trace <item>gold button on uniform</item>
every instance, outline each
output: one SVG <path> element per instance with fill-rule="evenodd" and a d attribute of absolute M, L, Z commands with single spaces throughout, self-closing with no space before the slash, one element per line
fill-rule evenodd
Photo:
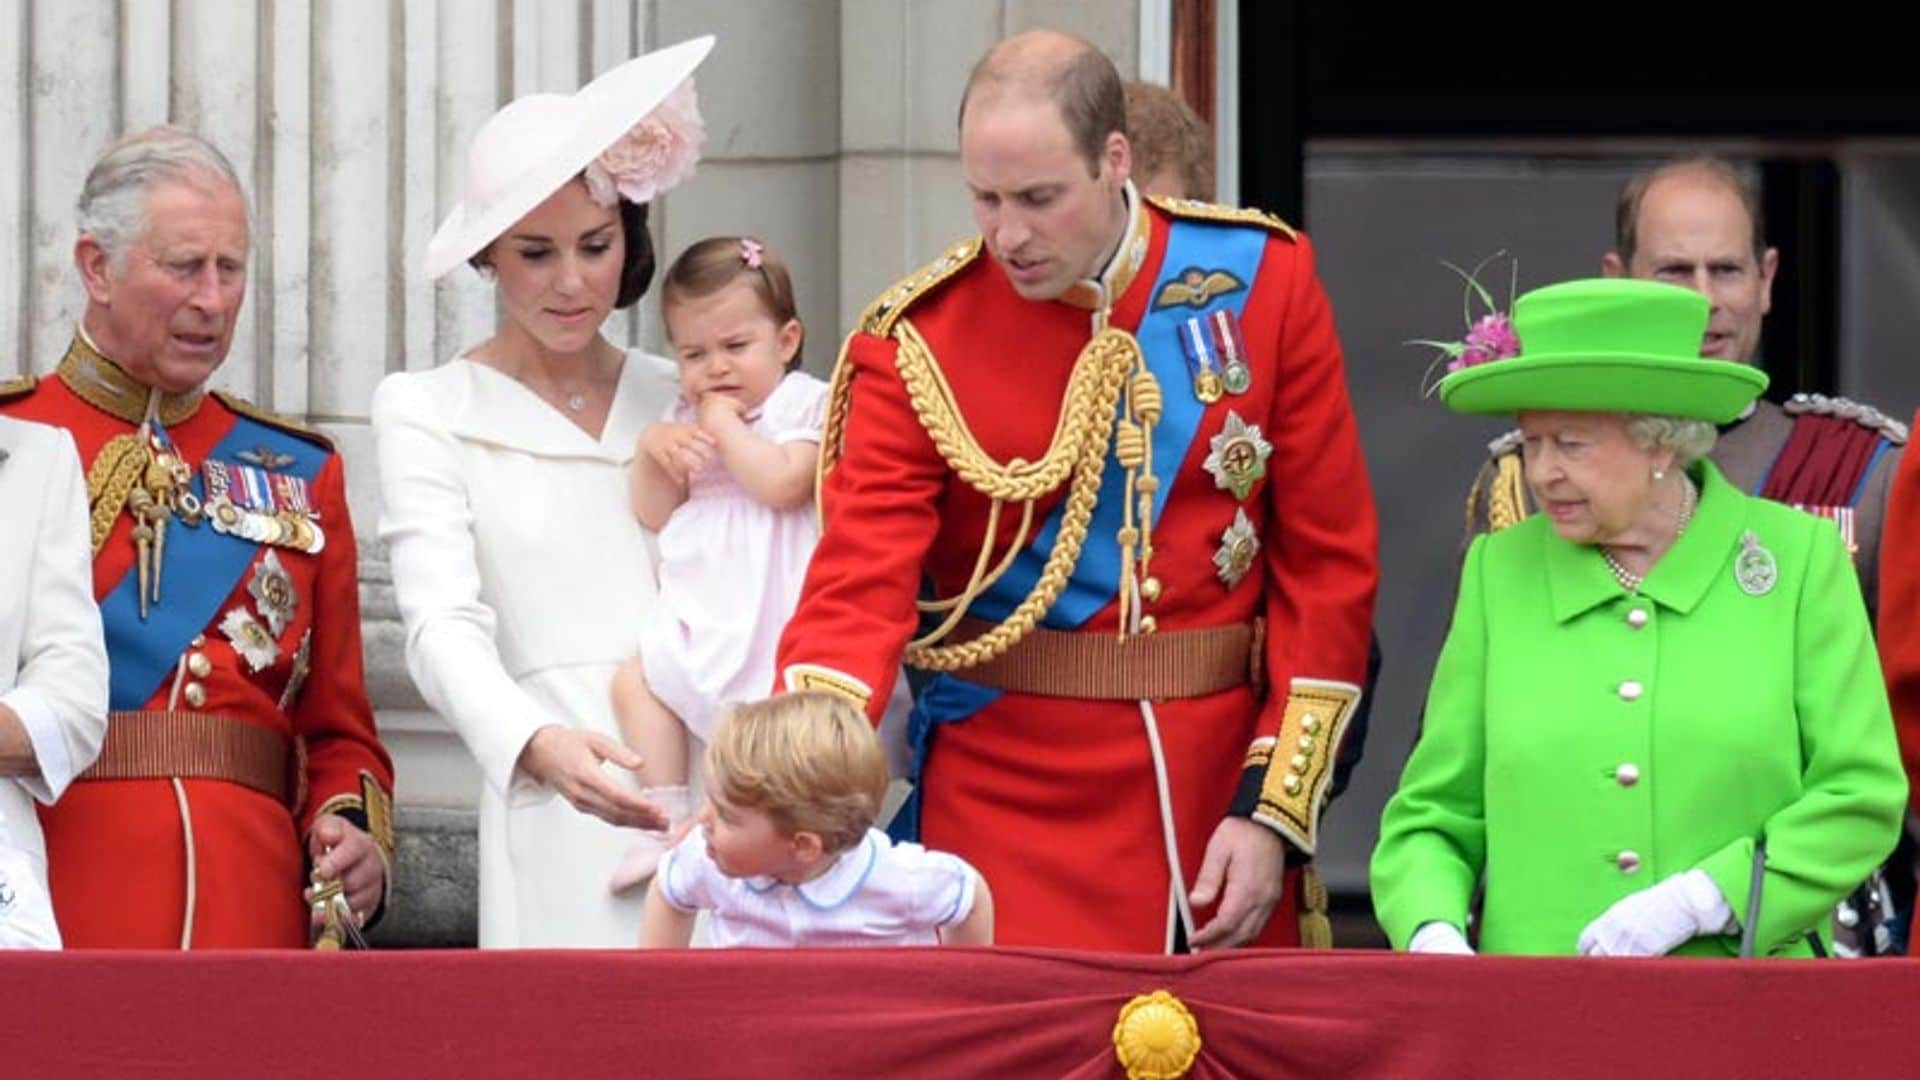
<path fill-rule="evenodd" d="M 189 682 L 184 689 L 184 698 L 189 706 L 197 709 L 205 706 L 207 695 L 204 685 L 198 682 Z"/>
<path fill-rule="evenodd" d="M 212 663 L 204 653 L 195 652 L 189 654 L 187 662 L 188 671 L 196 678 L 204 679 L 212 672 Z"/>

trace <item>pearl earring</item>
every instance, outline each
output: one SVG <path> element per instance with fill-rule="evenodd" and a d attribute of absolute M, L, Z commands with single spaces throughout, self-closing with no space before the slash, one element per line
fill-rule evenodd
<path fill-rule="evenodd" d="M 1664 480 L 1665 474 L 1664 470 L 1656 468 L 1652 472 L 1652 480 L 1657 483 Z"/>

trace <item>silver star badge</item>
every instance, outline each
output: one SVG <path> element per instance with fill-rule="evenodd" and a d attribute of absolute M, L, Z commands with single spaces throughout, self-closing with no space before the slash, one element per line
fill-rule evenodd
<path fill-rule="evenodd" d="M 248 589 L 274 637 L 278 638 L 291 620 L 298 606 L 298 596 L 293 582 L 275 553 L 269 550 L 256 567 Z"/>
<path fill-rule="evenodd" d="M 1204 467 L 1214 478 L 1218 487 L 1232 492 L 1237 500 L 1245 500 L 1255 484 L 1266 475 L 1266 463 L 1273 449 L 1257 425 L 1249 425 L 1237 412 L 1229 411 L 1223 430 L 1209 441 L 1210 451 L 1203 463 Z"/>
<path fill-rule="evenodd" d="M 259 621 L 243 606 L 233 608 L 226 613 L 219 625 L 219 629 L 232 643 L 237 653 L 244 659 L 251 671 L 257 673 L 269 666 L 278 658 L 280 650 L 276 640 Z"/>
<path fill-rule="evenodd" d="M 1238 585 L 1251 569 L 1260 546 L 1254 527 L 1242 508 L 1236 508 L 1235 520 L 1222 534 L 1220 545 L 1212 557 L 1220 580 L 1230 589 Z"/>

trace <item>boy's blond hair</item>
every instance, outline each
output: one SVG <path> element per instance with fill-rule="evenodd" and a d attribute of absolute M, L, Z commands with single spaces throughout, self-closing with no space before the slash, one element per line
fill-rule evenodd
<path fill-rule="evenodd" d="M 856 845 L 876 819 L 889 782 L 887 760 L 867 717 L 842 697 L 824 693 L 790 693 L 732 708 L 719 722 L 707 751 L 709 782 L 718 798 L 732 806 L 765 813 L 781 831 L 817 833 L 830 854 Z"/>

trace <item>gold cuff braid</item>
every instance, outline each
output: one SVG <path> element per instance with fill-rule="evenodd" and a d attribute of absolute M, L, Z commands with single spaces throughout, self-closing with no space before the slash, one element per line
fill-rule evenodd
<path fill-rule="evenodd" d="M 1261 740 L 1250 749 L 1247 765 L 1265 770 L 1254 818 L 1281 833 L 1294 847 L 1310 855 L 1316 850 L 1319 813 L 1332 775 L 1335 755 L 1362 691 L 1354 684 L 1300 678 L 1291 682 L 1277 737 L 1271 744 Z"/>

